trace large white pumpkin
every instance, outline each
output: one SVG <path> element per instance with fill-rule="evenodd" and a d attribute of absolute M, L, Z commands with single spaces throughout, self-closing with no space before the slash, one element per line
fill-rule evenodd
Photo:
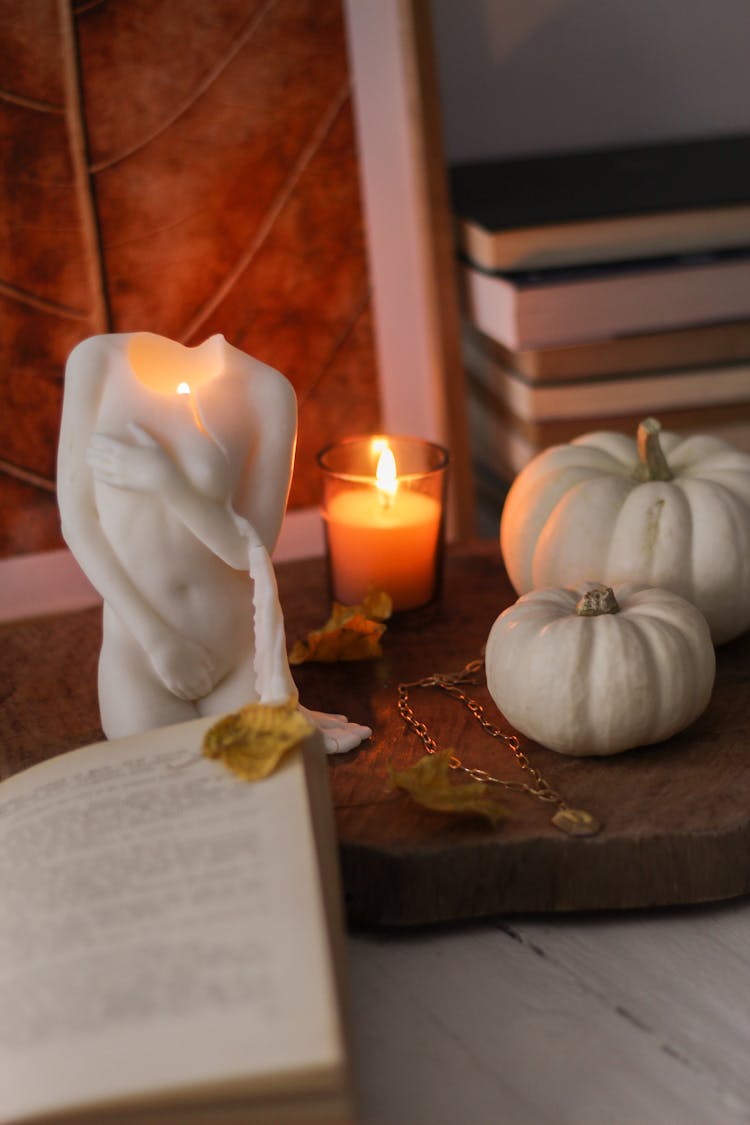
<path fill-rule="evenodd" d="M 701 714 L 709 702 L 715 676 L 715 655 L 707 623 L 692 604 L 668 591 L 623 585 L 610 589 L 600 587 L 588 592 L 571 589 L 539 589 L 526 594 L 500 615 L 492 627 L 486 647 L 485 662 L 489 692 L 509 723 L 519 732 L 558 752 L 578 756 L 609 755 L 638 746 L 660 741 L 680 731 Z"/>
<path fill-rule="evenodd" d="M 609 585 L 623 581 L 667 588 L 696 604 L 708 621 L 714 643 L 725 642 L 750 627 L 750 456 L 709 435 L 682 436 L 660 430 L 659 424 L 650 418 L 639 427 L 637 441 L 619 433 L 594 432 L 542 452 L 521 471 L 510 489 L 501 518 L 500 543 L 508 575 L 518 594 L 538 587 L 579 585 L 595 578 Z"/>

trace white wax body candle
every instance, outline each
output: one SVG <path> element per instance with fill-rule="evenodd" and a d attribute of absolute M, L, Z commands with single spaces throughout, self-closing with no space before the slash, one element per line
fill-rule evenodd
<path fill-rule="evenodd" d="M 76 558 L 104 601 L 103 640 L 99 666 L 99 695 L 103 732 L 117 738 L 207 714 L 221 714 L 258 699 L 267 704 L 296 700 L 297 691 L 288 666 L 282 616 L 270 554 L 281 526 L 292 469 L 296 430 L 296 401 L 292 385 L 278 372 L 230 345 L 220 334 L 191 349 L 152 332 L 95 336 L 76 345 L 67 362 L 57 470 L 58 497 L 63 533 Z M 327 751 L 350 751 L 372 732 L 342 716 L 307 712 L 323 731 Z"/>
<path fill-rule="evenodd" d="M 122 736 L 204 714 L 221 713 L 255 699 L 276 703 L 297 696 L 286 658 L 282 616 L 269 557 L 283 518 L 294 453 L 297 408 L 293 388 L 282 375 L 215 336 L 193 349 L 149 332 L 97 336 L 78 344 L 68 360 L 58 462 L 58 493 L 64 536 L 105 603 L 99 674 L 99 694 L 103 728 L 108 737 Z"/>
<path fill-rule="evenodd" d="M 402 488 L 392 497 L 384 497 L 374 485 L 371 490 L 353 489 L 343 491 L 332 497 L 327 507 L 326 518 L 334 597 L 345 604 L 358 604 L 372 586 L 389 593 L 396 611 L 414 608 L 431 600 L 435 592 L 437 555 L 441 512 L 439 503 L 432 497 Z"/>

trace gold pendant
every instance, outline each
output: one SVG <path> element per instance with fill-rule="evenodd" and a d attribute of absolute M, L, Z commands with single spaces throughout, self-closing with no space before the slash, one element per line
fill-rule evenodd
<path fill-rule="evenodd" d="M 572 836 L 594 836 L 601 830 L 601 825 L 598 820 L 585 810 L 573 809 L 562 805 L 551 819 L 551 823 L 562 832 Z"/>

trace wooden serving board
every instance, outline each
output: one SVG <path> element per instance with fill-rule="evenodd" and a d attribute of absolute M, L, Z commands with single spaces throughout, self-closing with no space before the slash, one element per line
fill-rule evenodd
<path fill-rule="evenodd" d="M 717 681 L 709 708 L 688 730 L 664 743 L 601 760 L 567 758 L 525 741 L 527 756 L 571 806 L 587 808 L 604 823 L 600 835 L 586 839 L 565 837 L 548 822 L 553 809 L 523 794 L 506 794 L 507 819 L 494 829 L 477 820 L 455 818 L 421 809 L 405 794 L 391 789 L 387 773 L 418 761 L 422 743 L 405 728 L 396 711 L 396 684 L 433 673 L 457 670 L 479 654 L 497 614 L 514 599 L 494 543 L 448 553 L 442 602 L 393 622 L 384 636 L 384 657 L 359 664 L 303 665 L 294 670 L 304 704 L 318 710 L 341 711 L 374 728 L 373 738 L 357 750 L 330 761 L 348 915 L 354 924 L 405 926 L 504 913 L 642 907 L 713 901 L 750 892 L 750 634 L 719 649 Z M 96 710 L 96 662 L 99 644 L 99 612 L 94 610 L 0 627 L 0 777 L 52 754 L 102 737 Z M 414 711 L 427 721 L 440 745 L 454 747 L 464 760 L 515 782 L 523 777 L 513 756 L 479 729 L 458 703 L 435 691 L 413 691 Z M 318 560 L 280 565 L 278 576 L 290 643 L 324 621 L 329 607 L 324 563 Z M 504 724 L 483 687 L 471 689 L 500 727 Z"/>
<path fill-rule="evenodd" d="M 588 839 L 566 837 L 549 823 L 553 808 L 520 793 L 504 796 L 509 818 L 497 828 L 424 810 L 388 784 L 388 767 L 401 769 L 417 761 L 423 752 L 418 738 L 406 730 L 395 709 L 397 682 L 455 670 L 479 655 L 496 615 L 515 599 L 494 544 L 448 555 L 444 596 L 436 608 L 396 624 L 384 636 L 385 657 L 377 663 L 327 667 L 312 664 L 296 670 L 302 697 L 309 706 L 346 712 L 374 728 L 373 739 L 359 750 L 331 762 L 332 780 L 349 917 L 356 923 L 401 926 L 500 913 L 642 907 L 716 900 L 750 892 L 750 634 L 719 649 L 717 681 L 709 709 L 690 728 L 666 742 L 600 760 L 567 758 L 524 740 L 529 759 L 572 806 L 588 809 L 604 823 L 600 835 Z M 519 767 L 504 746 L 488 737 L 457 703 L 436 690 L 412 692 L 414 710 L 425 719 L 441 747 L 454 747 L 462 759 L 510 780 L 523 779 Z M 484 687 L 472 690 L 499 726 L 505 726 Z M 292 595 L 288 616 L 297 622 L 303 615 L 301 586 Z"/>

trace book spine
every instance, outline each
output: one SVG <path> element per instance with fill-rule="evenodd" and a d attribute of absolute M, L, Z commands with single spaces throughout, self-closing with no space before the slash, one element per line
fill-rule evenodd
<path fill-rule="evenodd" d="M 713 263 L 686 264 L 640 272 L 604 272 L 602 276 L 573 279 L 540 274 L 538 282 L 521 284 L 501 275 L 484 273 L 469 266 L 462 267 L 468 316 L 479 329 L 508 348 L 544 348 L 626 335 L 750 317 L 750 260 L 744 259 Z"/>

